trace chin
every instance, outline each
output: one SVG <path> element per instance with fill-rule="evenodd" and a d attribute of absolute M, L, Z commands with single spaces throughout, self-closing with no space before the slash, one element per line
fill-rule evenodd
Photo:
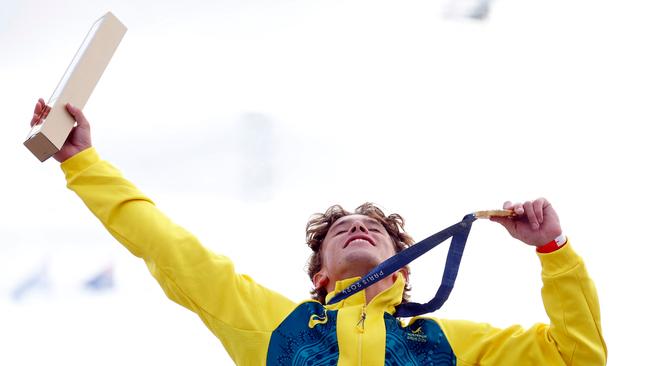
<path fill-rule="evenodd" d="M 365 274 L 382 262 L 381 258 L 375 253 L 364 250 L 355 250 L 345 254 L 344 262 L 350 267 L 363 272 L 358 275 L 365 275 Z"/>

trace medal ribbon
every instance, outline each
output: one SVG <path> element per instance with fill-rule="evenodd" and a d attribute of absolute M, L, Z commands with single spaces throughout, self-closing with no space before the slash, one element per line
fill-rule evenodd
<path fill-rule="evenodd" d="M 399 317 L 410 317 L 432 312 L 440 308 L 448 298 L 453 288 L 458 272 L 466 242 L 473 222 L 478 218 L 473 212 L 467 215 L 459 222 L 407 248 L 381 263 L 362 278 L 349 286 L 331 298 L 327 305 L 334 304 L 370 286 L 397 271 L 446 240 L 451 237 L 452 239 L 448 253 L 441 283 L 434 297 L 427 303 L 420 303 L 408 302 L 397 306 L 394 316 Z"/>

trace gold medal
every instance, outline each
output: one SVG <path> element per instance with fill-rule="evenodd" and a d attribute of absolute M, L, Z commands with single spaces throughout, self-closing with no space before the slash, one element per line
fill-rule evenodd
<path fill-rule="evenodd" d="M 515 212 L 512 210 L 486 210 L 484 211 L 478 211 L 474 212 L 474 216 L 477 218 L 489 219 L 491 217 L 512 217 L 516 216 Z"/>

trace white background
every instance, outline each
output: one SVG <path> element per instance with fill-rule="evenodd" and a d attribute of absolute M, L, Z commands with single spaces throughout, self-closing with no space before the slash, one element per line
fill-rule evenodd
<path fill-rule="evenodd" d="M 367 200 L 406 217 L 408 231 L 419 240 L 459 220 L 470 211 L 500 207 L 504 200 L 522 201 L 546 196 L 558 211 L 566 234 L 587 264 L 600 294 L 602 325 L 612 365 L 636 364 L 645 357 L 648 299 L 647 173 L 647 133 L 650 54 L 647 45 L 649 5 L 639 1 L 502 0 L 495 3 L 488 21 L 450 20 L 441 17 L 442 1 L 213 1 L 73 1 L 5 1 L 0 9 L 0 154 L 2 161 L 0 228 L 0 365 L 231 364 L 225 350 L 195 315 L 166 299 L 142 263 L 108 235 L 66 185 L 55 160 L 41 164 L 22 146 L 36 98 L 48 99 L 91 24 L 109 9 L 130 28 L 85 108 L 97 150 L 156 201 L 160 208 L 216 251 L 230 256 L 241 271 L 297 301 L 307 298 L 310 283 L 303 269 L 308 253 L 303 232 L 308 216 L 338 202 L 350 209 Z M 481 221 L 473 227 L 455 290 L 438 317 L 469 319 L 501 326 L 547 322 L 540 296 L 540 267 L 533 249 L 513 240 L 497 224 Z M 429 300 L 438 285 L 445 252 L 442 248 L 413 264 L 413 300 Z M 11 289 L 45 264 L 51 286 L 19 301 L 11 300 Z M 84 293 L 79 284 L 107 265 L 115 267 L 116 289 L 100 294 Z"/>

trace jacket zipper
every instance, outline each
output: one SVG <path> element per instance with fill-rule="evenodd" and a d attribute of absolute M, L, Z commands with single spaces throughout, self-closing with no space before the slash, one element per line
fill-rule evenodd
<path fill-rule="evenodd" d="M 365 330 L 366 311 L 366 307 L 365 304 L 362 308 L 362 310 L 359 322 L 357 324 L 357 328 L 359 332 L 358 335 L 358 364 L 359 366 L 363 366 L 362 359 L 362 350 L 363 334 Z"/>

